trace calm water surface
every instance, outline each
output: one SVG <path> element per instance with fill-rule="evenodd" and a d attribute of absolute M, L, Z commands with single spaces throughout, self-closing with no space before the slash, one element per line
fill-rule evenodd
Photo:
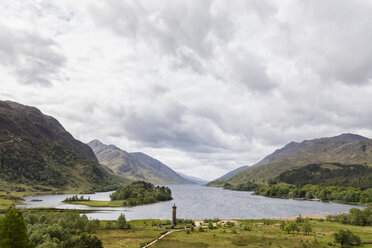
<path fill-rule="evenodd" d="M 221 188 L 207 187 L 196 185 L 170 185 L 174 199 L 170 201 L 141 206 L 116 208 L 92 208 L 87 206 L 67 204 L 62 202 L 66 197 L 71 195 L 43 195 L 26 197 L 24 202 L 26 207 L 51 207 L 67 209 L 96 209 L 96 212 L 87 214 L 88 218 L 95 218 L 105 220 L 111 220 L 116 219 L 123 212 L 128 220 L 137 219 L 171 219 L 171 208 L 175 203 L 177 207 L 177 218 L 198 219 L 212 218 L 229 219 L 254 219 L 269 218 L 292 217 L 300 214 L 304 216 L 310 214 L 323 215 L 344 213 L 355 206 L 351 205 L 334 203 L 324 203 L 322 202 L 271 198 L 253 195 L 252 192 L 246 192 L 226 190 Z M 83 194 L 87 199 L 88 195 L 93 200 L 110 200 L 109 196 L 111 192 L 105 192 L 93 194 Z M 39 199 L 44 201 L 32 202 L 31 199 Z"/>

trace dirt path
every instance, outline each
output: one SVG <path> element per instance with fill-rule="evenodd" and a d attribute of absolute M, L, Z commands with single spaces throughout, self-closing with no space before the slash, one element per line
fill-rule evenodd
<path fill-rule="evenodd" d="M 164 234 L 150 243 L 142 247 L 142 248 L 146 248 L 152 245 L 163 238 L 170 234 L 174 232 L 186 230 L 184 229 L 179 229 L 175 230 L 172 230 Z"/>

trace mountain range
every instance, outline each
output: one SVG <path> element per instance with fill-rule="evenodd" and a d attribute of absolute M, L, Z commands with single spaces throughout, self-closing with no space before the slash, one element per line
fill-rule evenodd
<path fill-rule="evenodd" d="M 191 176 L 189 176 L 183 173 L 179 172 L 176 172 L 184 178 L 191 182 L 195 184 L 202 185 L 206 184 L 208 181 L 202 179 L 197 177 Z"/>
<path fill-rule="evenodd" d="M 303 167 L 310 164 L 335 163 L 346 164 L 359 164 L 372 166 L 372 141 L 365 137 L 354 134 L 343 134 L 334 137 L 306 140 L 299 143 L 295 142 L 291 142 L 282 148 L 267 156 L 258 163 L 253 166 L 247 167 L 241 167 L 223 176 L 223 177 L 208 183 L 208 185 L 222 185 L 226 183 L 234 185 L 247 182 L 263 182 L 275 177 L 286 171 Z"/>
<path fill-rule="evenodd" d="M 203 180 L 187 176 L 176 172 L 161 162 L 141 152 L 129 153 L 113 145 L 107 145 L 97 140 L 92 140 L 88 145 L 76 139 L 54 118 L 44 114 L 36 108 L 9 101 L 0 101 L 0 195 L 10 191 L 27 192 L 86 192 L 110 190 L 115 188 L 122 184 L 129 183 L 136 180 L 142 180 L 156 184 L 187 184 L 191 183 L 204 184 Z M 283 173 L 305 167 L 305 169 L 293 172 L 292 174 L 304 173 L 310 170 L 308 166 L 315 163 L 321 170 L 328 167 L 321 164 L 336 164 L 340 168 L 361 168 L 360 171 L 369 171 L 358 166 L 367 166 L 372 167 L 372 140 L 356 134 L 342 134 L 334 137 L 305 140 L 301 142 L 292 142 L 270 154 L 252 166 L 242 166 L 207 184 L 211 186 L 222 186 L 226 183 L 234 185 L 250 182 L 264 183 L 277 177 Z"/>
<path fill-rule="evenodd" d="M 121 149 L 114 145 L 106 145 L 96 139 L 89 142 L 88 144 L 94 152 L 100 164 L 104 165 L 113 171 L 117 175 L 122 178 L 133 181 L 138 180 L 142 180 L 156 184 L 188 184 L 193 183 L 186 179 L 161 162 L 141 152 L 129 153 Z"/>

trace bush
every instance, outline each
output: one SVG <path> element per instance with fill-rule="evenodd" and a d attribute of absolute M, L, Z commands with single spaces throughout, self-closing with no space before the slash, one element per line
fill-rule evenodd
<path fill-rule="evenodd" d="M 61 243 L 60 247 L 63 248 L 103 248 L 102 243 L 97 237 L 83 234 L 84 235 L 74 238 L 73 238 Z"/>
<path fill-rule="evenodd" d="M 128 228 L 126 221 L 125 215 L 123 214 L 121 214 L 118 218 L 116 222 L 117 226 L 117 228 L 121 229 L 125 229 Z"/>
<path fill-rule="evenodd" d="M 307 235 L 312 232 L 312 229 L 310 223 L 306 222 L 302 224 L 301 228 L 302 232 L 303 232 Z"/>
<path fill-rule="evenodd" d="M 208 226 L 208 228 L 212 230 L 214 228 L 212 223 L 209 223 Z"/>
<path fill-rule="evenodd" d="M 359 245 L 361 244 L 361 240 L 360 237 L 354 234 L 349 230 L 339 230 L 339 232 L 335 233 L 334 232 L 335 241 L 336 243 L 340 243 L 341 245 L 341 247 L 346 247 L 355 245 Z"/>
<path fill-rule="evenodd" d="M 295 230 L 297 232 L 299 232 L 299 229 L 296 223 L 295 222 L 292 222 L 288 223 L 288 224 L 284 226 L 284 231 L 288 233 L 293 232 L 294 234 Z"/>
<path fill-rule="evenodd" d="M 111 221 L 107 221 L 105 224 L 105 228 L 108 229 L 112 229 L 113 226 Z"/>

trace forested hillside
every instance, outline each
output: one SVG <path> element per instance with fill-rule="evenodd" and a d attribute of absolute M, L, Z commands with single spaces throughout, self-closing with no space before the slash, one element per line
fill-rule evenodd
<path fill-rule="evenodd" d="M 44 115 L 41 111 L 36 108 L 9 101 L 0 101 L 0 188 L 5 191 L 70 191 L 87 192 L 105 190 L 116 188 L 118 184 L 99 164 L 92 150 L 85 144 L 73 138 L 71 134 L 67 132 L 57 120 L 50 116 Z"/>

